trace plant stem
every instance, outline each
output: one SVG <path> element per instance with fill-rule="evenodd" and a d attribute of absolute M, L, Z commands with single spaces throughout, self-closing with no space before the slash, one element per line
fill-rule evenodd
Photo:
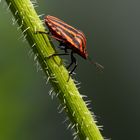
<path fill-rule="evenodd" d="M 68 116 L 71 122 L 71 128 L 75 128 L 76 134 L 75 132 L 75 137 L 78 136 L 82 140 L 103 140 L 103 138 L 94 120 L 83 99 L 75 85 L 73 80 L 70 76 L 69 82 L 68 80 L 69 74 L 65 67 L 61 64 L 61 60 L 58 56 L 54 56 L 48 59 L 47 58 L 51 55 L 55 53 L 55 51 L 54 47 L 50 41 L 46 34 L 35 34 L 35 31 L 38 30 L 45 31 L 45 30 L 30 0 L 6 0 L 8 7 L 12 12 L 23 33 L 25 38 L 27 39 L 37 58 L 40 63 L 41 66 L 45 73 L 48 77 L 49 78 L 55 93 L 57 94 L 62 106 L 62 110 L 64 110 Z"/>

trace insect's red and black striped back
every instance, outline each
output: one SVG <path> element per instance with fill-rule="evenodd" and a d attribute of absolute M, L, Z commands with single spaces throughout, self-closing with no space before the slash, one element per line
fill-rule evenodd
<path fill-rule="evenodd" d="M 67 46 L 68 47 L 81 56 L 86 59 L 88 55 L 87 56 L 86 47 L 86 38 L 84 34 L 82 34 L 84 33 L 67 24 L 61 20 L 53 16 L 48 15 L 48 16 L 45 17 L 45 22 L 53 36 L 59 41 L 65 43 Z"/>

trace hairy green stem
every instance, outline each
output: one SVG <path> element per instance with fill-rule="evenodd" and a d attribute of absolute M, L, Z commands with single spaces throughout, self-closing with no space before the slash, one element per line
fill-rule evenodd
<path fill-rule="evenodd" d="M 44 31 L 45 30 L 30 0 L 6 0 L 8 7 L 12 12 L 24 35 L 24 36 L 28 41 L 36 56 L 38 61 L 39 61 L 41 66 L 45 73 L 48 77 L 54 89 L 54 92 L 58 94 L 58 97 L 61 103 L 62 109 L 63 110 L 65 111 L 69 118 L 71 122 L 71 127 L 76 129 L 75 130 L 75 139 L 78 135 L 81 140 L 103 140 L 103 138 L 97 126 L 93 117 L 87 107 L 86 104 L 82 98 L 71 77 L 70 78 L 68 82 L 69 73 L 68 72 L 63 65 L 62 66 L 61 60 L 58 56 L 54 56 L 47 59 L 48 57 L 49 56 L 55 53 L 55 51 L 54 47 L 47 36 L 48 35 L 42 34 L 35 34 L 35 31 L 38 30 Z"/>

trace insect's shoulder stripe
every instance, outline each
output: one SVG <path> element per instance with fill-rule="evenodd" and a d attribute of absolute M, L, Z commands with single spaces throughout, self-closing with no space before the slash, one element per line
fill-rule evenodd
<path fill-rule="evenodd" d="M 52 28 L 54 26 L 59 30 L 60 27 L 61 29 L 61 31 L 65 32 L 65 31 L 69 33 L 69 36 L 74 37 L 78 34 L 76 33 L 75 33 L 64 26 L 58 23 L 59 22 L 51 21 L 52 25 Z"/>
<path fill-rule="evenodd" d="M 54 24 L 57 23 L 60 25 L 65 27 L 65 29 L 67 29 L 71 31 L 71 34 L 73 32 L 75 34 L 79 33 L 78 32 L 78 30 L 73 27 L 69 25 L 63 21 L 55 17 L 52 17 L 49 19 L 51 23 L 52 21 Z"/>

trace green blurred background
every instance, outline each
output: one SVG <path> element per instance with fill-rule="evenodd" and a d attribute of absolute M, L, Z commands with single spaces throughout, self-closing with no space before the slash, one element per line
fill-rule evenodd
<path fill-rule="evenodd" d="M 39 14 L 48 14 L 53 15 L 62 19 L 71 25 L 80 29 L 85 33 L 88 41 L 87 45 L 88 49 L 89 55 L 100 63 L 105 66 L 104 73 L 101 74 L 97 72 L 93 66 L 78 56 L 77 57 L 79 66 L 76 71 L 76 79 L 82 83 L 80 92 L 87 95 L 89 100 L 92 100 L 92 104 L 90 105 L 97 116 L 99 123 L 97 124 L 105 126 L 102 132 L 104 136 L 113 140 L 140 140 L 140 57 L 140 7 L 140 0 L 120 0 L 116 1 L 108 0 L 90 0 L 86 1 L 82 0 L 73 0 L 69 1 L 63 0 L 41 0 L 37 9 Z M 50 89 L 50 85 L 45 85 L 44 74 L 41 72 L 37 72 L 34 60 L 30 53 L 30 47 L 27 43 L 23 43 L 22 39 L 17 39 L 21 37 L 21 32 L 16 30 L 17 26 L 12 26 L 12 16 L 11 12 L 6 10 L 7 6 L 3 1 L 0 5 L 0 140 L 71 140 L 72 138 L 71 133 L 62 122 L 64 121 L 65 117 L 63 114 L 59 114 L 57 108 L 59 103 L 56 99 L 52 100 L 48 93 Z"/>

